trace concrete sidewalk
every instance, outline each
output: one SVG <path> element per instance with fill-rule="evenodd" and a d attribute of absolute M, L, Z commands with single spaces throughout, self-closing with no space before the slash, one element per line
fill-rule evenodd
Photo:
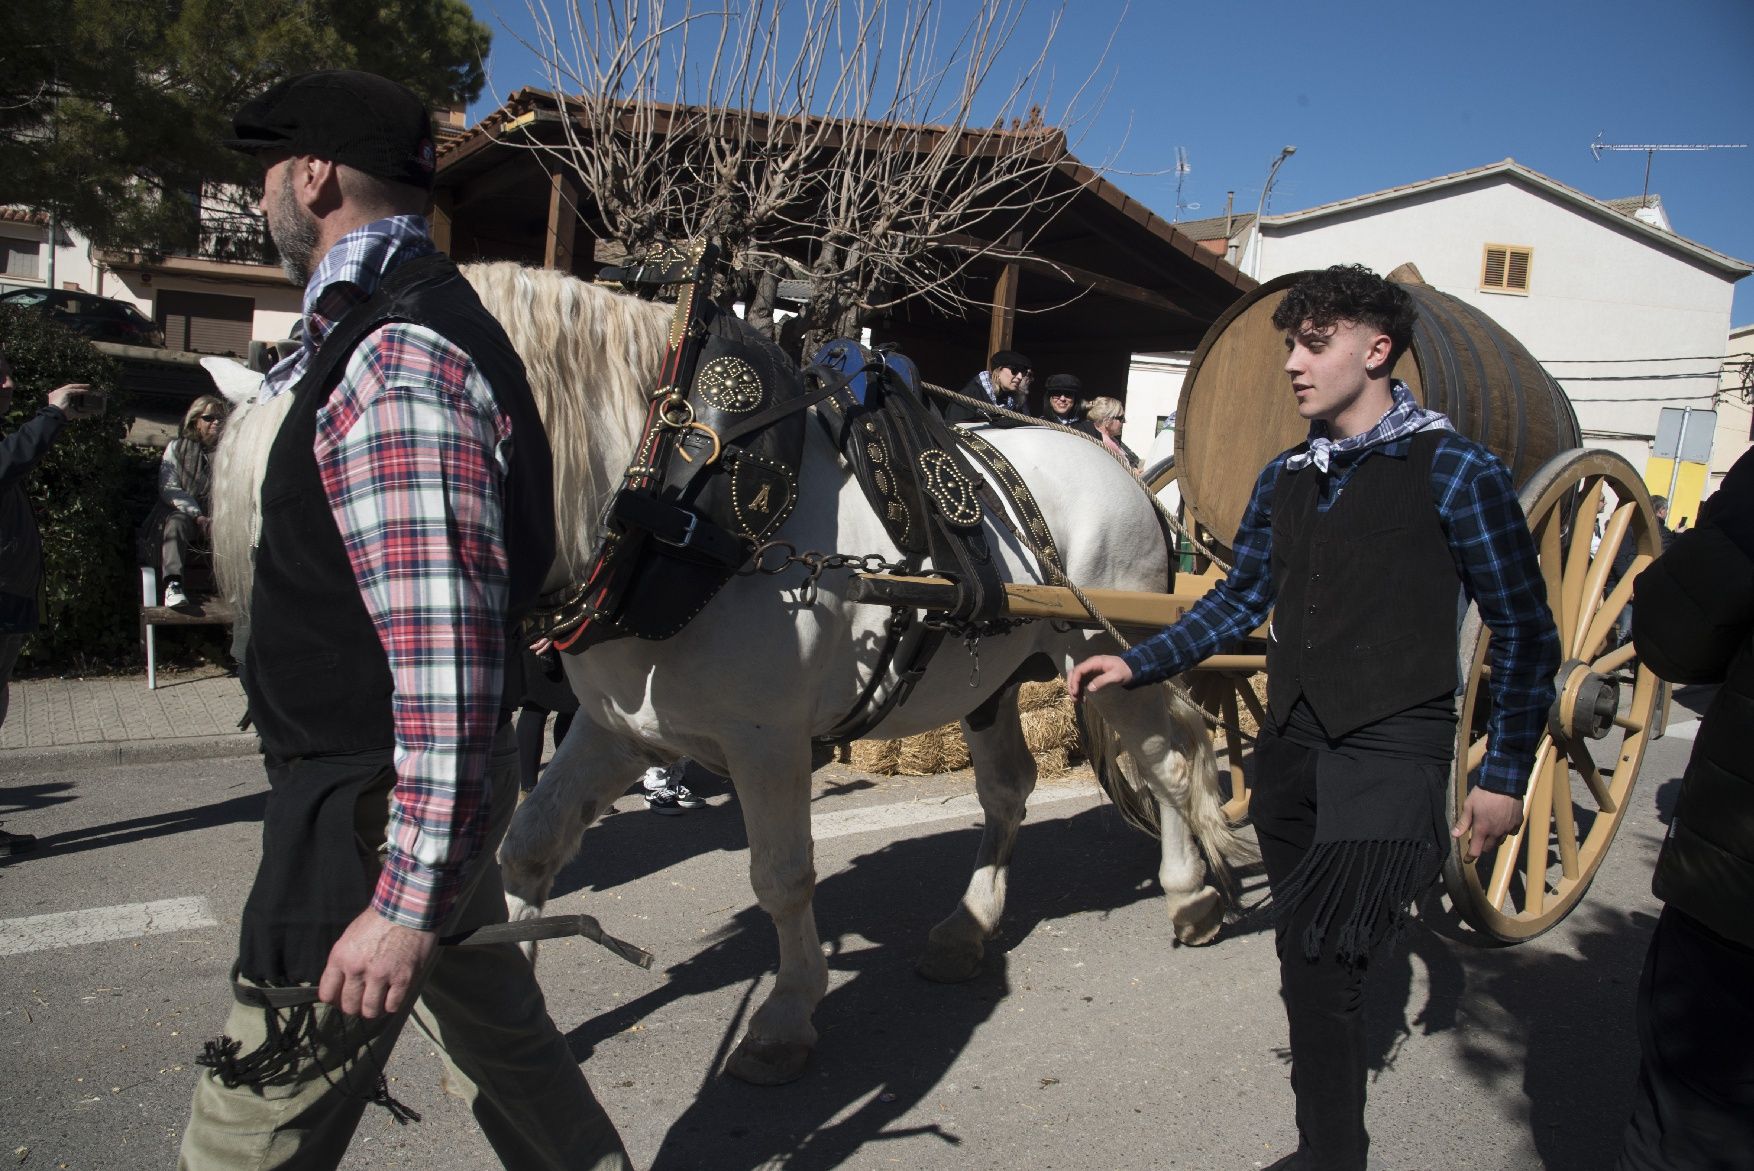
<path fill-rule="evenodd" d="M 237 731 L 246 703 L 238 679 L 215 670 L 168 677 L 161 671 L 159 688 L 148 690 L 144 675 L 75 679 L 14 680 L 11 685 L 9 714 L 0 730 L 0 776 L 127 763 L 247 755 L 258 752 L 256 735 Z"/>

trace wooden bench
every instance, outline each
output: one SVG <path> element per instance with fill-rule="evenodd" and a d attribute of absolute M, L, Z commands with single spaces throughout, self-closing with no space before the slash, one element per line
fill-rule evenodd
<path fill-rule="evenodd" d="M 155 566 L 141 566 L 141 594 L 140 617 L 141 638 L 147 665 L 148 689 L 156 689 L 156 670 L 157 664 L 155 632 L 158 626 L 232 625 L 236 619 L 233 607 L 222 599 L 208 595 L 191 594 L 189 608 L 180 610 L 160 605 L 159 576 Z"/>

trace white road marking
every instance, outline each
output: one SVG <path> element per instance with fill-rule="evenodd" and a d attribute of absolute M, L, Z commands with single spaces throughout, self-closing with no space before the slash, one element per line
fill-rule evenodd
<path fill-rule="evenodd" d="M 1664 733 L 1666 737 L 1684 740 L 1694 740 L 1700 727 L 1700 719 L 1691 719 L 1669 725 Z"/>
<path fill-rule="evenodd" d="M 10 955 L 198 929 L 217 925 L 204 897 L 185 897 L 143 903 L 41 915 L 0 921 L 0 956 Z"/>
<path fill-rule="evenodd" d="M 19 954 L 205 928 L 217 925 L 204 897 L 185 897 L 135 904 L 0 920 L 0 956 Z M 983 815 L 977 795 L 966 794 L 940 801 L 906 801 L 819 814 L 812 817 L 813 837 L 818 841 L 873 831 L 944 821 L 979 819 Z M 1099 792 L 1085 787 L 1057 786 L 1034 791 L 1028 802 L 1030 809 L 1077 799 L 1100 800 Z"/>
<path fill-rule="evenodd" d="M 908 801 L 819 814 L 812 816 L 812 834 L 816 841 L 884 829 L 894 829 L 937 821 L 976 818 L 983 816 L 978 797 L 972 793 L 940 801 Z M 1036 790 L 1027 801 L 1030 808 L 1081 798 L 1096 799 L 1101 795 L 1090 787 L 1056 787 Z"/>

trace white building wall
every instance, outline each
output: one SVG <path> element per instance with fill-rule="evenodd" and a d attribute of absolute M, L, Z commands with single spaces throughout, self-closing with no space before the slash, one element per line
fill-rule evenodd
<path fill-rule="evenodd" d="M 1302 269 L 1356 261 L 1384 274 L 1406 261 L 1416 264 L 1426 282 L 1484 311 L 1526 346 L 1561 382 L 1576 408 L 1587 445 L 1615 449 L 1642 471 L 1661 407 L 1709 406 L 1716 388 L 1716 359 L 1729 328 L 1733 282 L 1727 274 L 1653 243 L 1635 228 L 1616 225 L 1549 194 L 1502 175 L 1302 223 L 1266 224 L 1260 279 Z M 1480 289 L 1483 248 L 1489 243 L 1532 247 L 1529 294 L 1510 294 Z"/>
<path fill-rule="evenodd" d="M 1192 354 L 1182 353 L 1133 354 L 1125 393 L 1126 419 L 1122 432 L 1122 442 L 1141 457 L 1147 467 L 1173 452 L 1173 430 L 1169 425 L 1173 419 Z"/>
<path fill-rule="evenodd" d="M 263 283 L 212 280 L 160 271 L 147 275 L 137 271 L 116 272 L 97 262 L 89 241 L 77 233 L 60 232 L 50 268 L 49 231 L 44 225 L 0 221 L 0 235 L 37 241 L 40 247 L 37 278 L 0 276 L 0 291 L 36 287 L 80 290 L 130 303 L 148 318 L 155 318 L 155 296 L 163 291 L 181 291 L 249 298 L 254 302 L 252 336 L 256 340 L 277 340 L 289 337 L 301 314 L 302 292 L 279 277 L 278 269 L 264 269 Z"/>
<path fill-rule="evenodd" d="M 1750 404 L 1743 382 L 1749 363 L 1754 361 L 1754 324 L 1730 331 L 1717 399 L 1717 423 L 1706 493 L 1714 492 L 1731 466 L 1754 446 L 1754 408 Z"/>

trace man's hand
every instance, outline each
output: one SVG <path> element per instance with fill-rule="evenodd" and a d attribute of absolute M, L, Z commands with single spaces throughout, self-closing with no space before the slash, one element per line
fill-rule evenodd
<path fill-rule="evenodd" d="M 1503 838 L 1516 831 L 1523 820 L 1523 799 L 1476 788 L 1468 792 L 1460 818 L 1452 831 L 1452 838 L 1464 840 L 1464 861 L 1471 863 L 1495 847 Z"/>
<path fill-rule="evenodd" d="M 1124 685 L 1133 679 L 1134 671 L 1121 657 L 1110 655 L 1097 655 L 1078 663 L 1069 674 L 1066 681 L 1068 692 L 1075 701 L 1081 701 L 1088 695 L 1111 685 Z"/>
<path fill-rule="evenodd" d="M 58 409 L 71 421 L 102 415 L 104 407 L 104 397 L 87 384 L 75 383 L 62 386 L 48 393 L 47 402 Z"/>
<path fill-rule="evenodd" d="M 421 973 L 437 944 L 436 933 L 396 925 L 368 907 L 348 927 L 332 949 L 318 988 L 319 999 L 349 1014 L 369 1019 L 399 1011 L 416 977 Z"/>

